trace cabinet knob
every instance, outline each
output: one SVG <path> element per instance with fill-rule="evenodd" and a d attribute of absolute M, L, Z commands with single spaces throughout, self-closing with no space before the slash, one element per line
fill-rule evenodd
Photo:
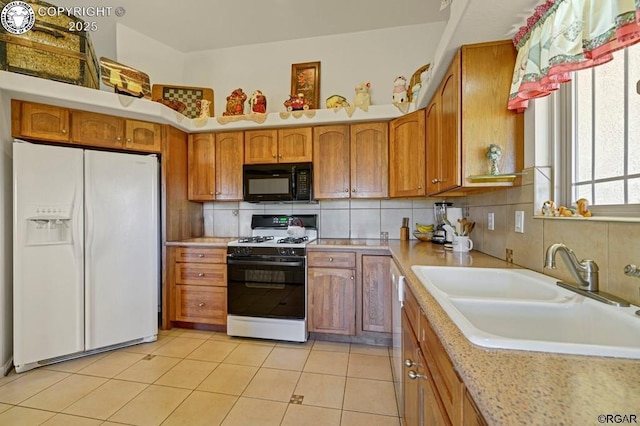
<path fill-rule="evenodd" d="M 351 276 L 350 279 L 353 280 L 354 280 L 354 276 Z"/>
<path fill-rule="evenodd" d="M 198 254 L 199 259 L 200 258 L 204 258 L 204 254 L 200 253 L 202 254 Z"/>
<path fill-rule="evenodd" d="M 436 178 L 435 178 L 431 180 L 431 183 L 435 184 L 439 182 L 440 181 Z"/>
<path fill-rule="evenodd" d="M 212 191 L 208 193 L 211 195 L 214 195 L 214 192 Z"/>
<path fill-rule="evenodd" d="M 352 188 L 352 192 L 357 192 L 356 188 Z"/>
<path fill-rule="evenodd" d="M 329 258 L 329 262 L 333 262 L 334 259 L 333 258 Z"/>
<path fill-rule="evenodd" d="M 414 380 L 418 378 L 425 378 L 426 380 L 427 376 L 425 375 L 419 374 L 412 370 L 408 371 L 408 377 L 412 380 Z"/>
<path fill-rule="evenodd" d="M 203 302 L 201 302 L 197 305 L 200 307 L 204 307 L 205 305 L 205 303 Z"/>
<path fill-rule="evenodd" d="M 348 187 L 347 189 L 346 187 L 345 192 L 347 192 L 348 194 L 349 190 Z"/>
<path fill-rule="evenodd" d="M 409 368 L 415 366 L 416 364 L 416 363 L 409 359 L 407 359 L 404 361 L 404 365 Z"/>
<path fill-rule="evenodd" d="M 62 129 L 61 132 L 62 134 L 66 134 L 67 132 L 67 130 L 66 129 Z"/>
<path fill-rule="evenodd" d="M 205 274 L 204 273 L 200 273 L 199 272 L 198 277 L 204 277 Z"/>
<path fill-rule="evenodd" d="M 274 158 L 275 160 L 276 156 L 275 153 L 274 155 L 273 153 L 272 158 Z"/>
<path fill-rule="evenodd" d="M 282 154 L 281 154 L 277 156 L 280 158 L 283 158 Z"/>
<path fill-rule="evenodd" d="M 119 135 L 116 139 L 117 141 L 121 141 L 122 139 Z"/>
<path fill-rule="evenodd" d="M 127 138 L 126 141 L 127 143 L 131 143 L 132 141 L 132 139 L 131 138 Z"/>
<path fill-rule="evenodd" d="M 422 185 L 418 185 L 418 189 L 422 189 Z"/>
<path fill-rule="evenodd" d="M 220 195 L 221 193 L 222 192 L 218 191 L 217 190 L 216 195 Z"/>

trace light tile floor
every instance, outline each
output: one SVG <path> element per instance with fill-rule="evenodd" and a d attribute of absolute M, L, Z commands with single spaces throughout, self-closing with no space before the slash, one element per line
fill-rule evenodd
<path fill-rule="evenodd" d="M 189 425 L 259 426 L 266 425 L 292 425 L 399 426 L 388 348 L 362 345 L 314 341 L 299 344 L 261 340 L 232 338 L 220 333 L 176 329 L 160 332 L 158 341 L 44 367 L 27 372 L 0 377 L 0 425 Z"/>

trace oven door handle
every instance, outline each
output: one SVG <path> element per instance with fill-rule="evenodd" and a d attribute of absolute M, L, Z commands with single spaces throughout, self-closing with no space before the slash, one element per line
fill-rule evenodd
<path fill-rule="evenodd" d="M 264 265 L 275 266 L 300 267 L 305 265 L 303 260 L 287 262 L 269 261 L 247 260 L 240 260 L 229 258 L 227 260 L 227 264 L 246 265 L 255 265 L 266 266 Z"/>

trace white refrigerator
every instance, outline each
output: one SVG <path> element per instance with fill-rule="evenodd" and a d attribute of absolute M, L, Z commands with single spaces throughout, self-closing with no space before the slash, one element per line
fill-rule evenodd
<path fill-rule="evenodd" d="M 159 271 L 159 203 L 158 160 L 156 156 L 95 151 L 14 141 L 13 145 L 14 307 L 14 364 L 17 372 L 94 353 L 157 339 Z"/>

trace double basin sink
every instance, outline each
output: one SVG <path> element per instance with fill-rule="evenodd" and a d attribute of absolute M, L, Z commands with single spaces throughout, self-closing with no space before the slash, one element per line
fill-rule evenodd
<path fill-rule="evenodd" d="M 640 359 L 640 316 L 636 315 L 637 307 L 614 307 L 585 297 L 557 286 L 557 280 L 542 274 L 523 269 L 477 268 L 430 266 L 413 266 L 412 269 L 424 287 L 429 291 L 466 337 L 474 344 L 485 347 L 586 355 L 619 357 Z"/>

